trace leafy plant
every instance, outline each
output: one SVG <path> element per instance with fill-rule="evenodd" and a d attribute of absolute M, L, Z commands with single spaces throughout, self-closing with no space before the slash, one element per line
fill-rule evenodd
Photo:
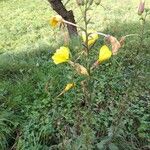
<path fill-rule="evenodd" d="M 1 40 L 3 44 L 0 48 L 4 54 L 0 55 L 0 104 L 1 108 L 0 113 L 0 132 L 2 136 L 1 145 L 0 149 L 30 149 L 28 150 L 69 149 L 116 149 L 127 150 L 148 149 L 149 139 L 149 75 L 148 71 L 149 63 L 149 31 L 148 31 L 149 24 L 147 20 L 144 26 L 143 46 L 140 45 L 140 38 L 138 19 L 138 15 L 134 14 L 134 8 L 136 1 L 127 2 L 123 6 L 120 1 L 113 7 L 114 1 L 102 1 L 99 6 L 94 3 L 90 3 L 79 6 L 74 0 L 67 3 L 67 8 L 74 6 L 75 18 L 78 24 L 72 24 L 72 22 L 67 22 L 64 18 L 55 16 L 50 19 L 58 21 L 56 27 L 61 23 L 61 28 L 50 28 L 48 25 L 48 19 L 53 12 L 49 13 L 49 5 L 40 1 L 27 1 L 17 1 L 10 3 L 10 1 L 2 1 L 0 6 L 2 11 L 0 19 L 6 20 L 1 22 L 2 29 Z M 80 36 L 69 39 L 66 33 L 66 23 L 77 27 Z M 116 55 L 111 55 L 108 61 L 100 62 L 102 52 L 99 57 L 100 48 L 106 44 L 109 49 L 104 46 L 103 52 L 114 50 Z M 91 7 L 87 11 L 87 16 L 85 20 L 85 11 L 86 5 Z M 8 49 L 15 52 L 7 53 Z M 149 20 L 149 14 L 145 19 Z M 52 60 L 56 60 L 57 66 Z M 3 50 L 5 43 L 8 43 Z M 19 5 L 22 9 L 17 9 Z M 92 13 L 94 7 L 94 16 Z M 123 40 L 126 43 L 122 45 Z M 144 9 L 143 15 L 146 13 Z M 118 37 L 122 37 L 120 41 Z M 88 30 L 85 30 L 86 25 Z M 28 29 L 26 28 L 29 23 Z"/>

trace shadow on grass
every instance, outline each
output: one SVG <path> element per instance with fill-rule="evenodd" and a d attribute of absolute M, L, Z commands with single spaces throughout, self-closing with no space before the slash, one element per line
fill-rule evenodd
<path fill-rule="evenodd" d="M 50 57 L 50 53 L 56 48 L 51 46 L 42 44 L 38 48 L 34 48 L 31 46 L 28 48 L 21 50 L 18 52 L 6 52 L 0 55 L 0 75 L 6 75 L 12 73 L 16 73 L 22 69 L 36 67 L 34 66 L 38 65 L 38 61 L 37 60 L 43 58 L 41 57 L 47 58 L 47 61 Z M 140 33 L 140 24 L 137 22 L 124 23 L 124 24 L 116 20 L 117 21 L 113 24 L 110 24 L 103 32 L 114 36 L 118 38 L 118 39 L 123 36 L 125 35 L 132 34 L 136 34 Z M 140 48 L 139 43 L 139 37 L 135 36 L 131 36 L 133 37 L 128 37 L 124 46 L 121 50 L 122 51 L 126 50 L 127 51 L 136 51 Z M 148 31 L 144 36 L 143 50 L 141 51 L 147 54 L 149 53 L 150 41 L 150 31 Z M 103 39 L 100 37 L 99 41 L 96 43 L 95 47 L 99 46 L 99 42 L 102 43 L 103 43 Z M 150 24 L 146 24 L 145 32 L 146 31 L 147 31 Z M 77 44 L 75 42 L 73 43 L 72 41 L 72 50 L 75 45 Z M 76 53 L 76 51 L 72 52 L 75 53 Z"/>
<path fill-rule="evenodd" d="M 42 53 L 43 54 L 48 56 L 51 50 L 55 49 L 54 48 L 47 45 L 42 45 L 37 48 L 31 48 L 23 50 L 20 50 L 20 52 L 6 52 L 0 55 L 0 70 L 1 72 L 9 70 L 11 71 L 16 70 L 23 67 L 28 67 L 26 66 L 30 65 L 30 61 L 35 59 L 36 56 L 40 57 Z M 112 35 L 119 38 L 122 36 L 130 34 L 139 34 L 141 29 L 140 30 L 140 25 L 137 21 L 137 23 L 131 23 L 133 22 L 121 24 L 119 21 L 116 21 L 115 23 L 110 25 L 104 32 L 105 33 Z M 131 48 L 133 51 L 132 47 L 140 48 L 139 47 L 138 42 L 139 44 L 139 39 L 137 36 L 127 37 L 125 47 L 127 46 L 131 46 Z M 150 46 L 150 29 L 145 35 L 144 44 L 145 48 L 148 50 Z M 150 24 L 147 23 L 145 27 L 145 31 L 149 29 Z M 132 43 L 133 45 L 130 44 Z"/>
<path fill-rule="evenodd" d="M 45 84 L 49 78 L 45 79 L 47 75 L 51 74 L 53 79 L 49 88 L 49 91 L 51 91 L 51 95 L 56 95 L 57 91 L 59 92 L 63 87 L 59 87 L 59 84 L 64 85 L 63 81 L 61 81 L 61 78 L 68 81 L 66 77 L 66 73 L 67 71 L 62 74 L 58 73 L 57 69 L 52 70 L 50 67 L 53 67 L 54 65 L 46 67 L 50 60 L 51 50 L 55 49 L 55 47 L 51 47 L 47 45 L 42 45 L 38 48 L 32 48 L 32 47 L 28 50 L 23 50 L 18 53 L 13 52 L 9 53 L 10 52 L 0 55 L 0 69 L 1 75 L 5 78 L 9 77 L 13 78 L 15 74 L 20 73 L 24 70 L 28 71 L 32 68 L 36 68 L 39 64 L 41 67 L 37 69 L 37 71 L 33 73 L 33 77 L 28 75 L 22 82 L 22 78 L 19 80 L 20 84 L 14 86 L 14 82 L 10 87 L 10 84 L 4 85 L 3 92 L 3 103 L 11 105 L 12 102 L 9 102 L 9 100 L 16 102 L 12 107 L 16 112 L 20 114 L 20 111 L 26 109 L 25 104 L 32 106 L 36 105 L 35 113 L 38 110 L 44 111 L 48 104 L 41 100 L 47 100 L 49 105 L 50 99 L 47 94 L 44 90 Z M 121 89 L 125 84 L 129 85 L 127 81 L 127 83 L 121 78 L 126 77 L 129 82 L 129 77 L 131 78 L 129 74 L 130 71 L 134 72 L 134 68 L 131 67 L 137 64 L 131 65 L 131 63 L 135 63 L 133 60 L 134 56 L 139 48 L 139 37 L 131 37 L 126 40 L 126 44 L 124 46 L 120 51 L 125 52 L 119 61 L 122 60 L 123 64 L 114 66 L 115 68 L 113 73 L 108 67 L 102 66 L 101 71 L 102 75 L 101 77 L 98 69 L 97 73 L 98 79 L 102 78 L 109 75 L 113 77 L 117 76 L 117 67 L 126 67 L 126 69 L 122 68 L 118 71 L 122 71 L 121 74 L 123 74 L 126 70 L 126 75 L 119 75 L 118 80 L 114 78 L 114 85 L 116 84 L 116 95 L 123 93 Z M 107 28 L 104 32 L 112 35 L 118 38 L 124 35 L 136 33 L 140 30 L 138 23 L 120 24 L 116 22 L 116 23 Z M 144 45 L 142 49 L 139 54 L 139 58 L 144 56 L 143 60 L 148 58 L 150 43 L 150 33 L 146 33 L 144 41 Z M 102 88 L 100 84 L 98 89 L 104 89 L 105 97 L 109 98 L 114 97 L 114 93 L 111 94 L 111 90 L 109 91 L 112 85 L 107 87 Z M 73 99 L 68 97 L 69 101 L 61 101 L 62 104 L 66 102 L 65 107 Z M 75 49 L 73 49 L 75 42 L 72 42 L 72 47 L 70 44 L 71 49 L 74 50 L 73 53 L 77 53 Z M 101 44 L 98 42 L 103 42 L 101 38 L 96 44 L 95 47 L 96 48 Z M 106 85 L 108 85 L 107 77 L 105 80 L 102 79 L 101 81 L 105 82 Z M 48 139 L 48 144 L 54 144 L 52 136 L 50 143 Z M 147 65 L 148 66 L 147 61 L 143 70 L 143 74 Z M 122 53 L 117 55 L 119 58 Z M 40 72 L 43 72 L 42 78 Z M 62 107 L 61 110 L 67 110 Z M 106 93 L 105 88 L 107 89 L 108 93 Z M 28 107 L 32 110 L 35 108 Z M 38 107 L 38 103 L 42 103 Z M 44 142 L 44 138 L 40 140 Z M 45 107 L 40 108 L 45 104 Z M 41 69 L 44 68 L 45 72 Z M 119 84 L 122 82 L 121 86 Z M 124 72 L 121 70 L 125 70 Z M 112 69 L 114 68 L 109 67 Z M 46 71 L 47 73 L 45 76 Z M 59 71 L 62 72 L 62 70 Z M 36 74 L 39 73 L 39 75 Z M 107 98 L 104 99 L 107 100 Z M 56 137 L 56 135 L 53 136 Z M 48 110 L 49 112 L 49 107 Z"/>
<path fill-rule="evenodd" d="M 34 48 L 30 47 L 26 49 L 21 50 L 18 52 L 6 52 L 0 55 L 0 76 L 6 76 L 10 74 L 14 74 L 21 71 L 23 69 L 30 69 L 35 67 L 39 65 L 38 63 L 39 59 L 43 59 L 48 60 L 49 58 L 50 53 L 53 51 L 54 47 L 48 45 L 44 45 L 44 44 L 38 47 L 39 48 Z"/>

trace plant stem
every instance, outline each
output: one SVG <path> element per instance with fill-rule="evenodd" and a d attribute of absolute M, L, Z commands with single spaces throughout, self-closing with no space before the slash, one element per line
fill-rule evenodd
<path fill-rule="evenodd" d="M 74 26 L 83 30 L 85 30 L 83 28 L 78 25 L 68 21 L 64 20 L 63 21 L 64 23 Z"/>
<path fill-rule="evenodd" d="M 87 55 L 86 58 L 86 65 L 89 75 L 87 79 L 86 78 L 87 85 L 87 89 L 88 93 L 87 97 L 86 97 L 89 104 L 88 107 L 90 106 L 91 101 L 92 97 L 91 88 L 91 77 L 90 66 L 90 62 L 89 58 L 90 48 L 88 44 L 88 36 L 89 38 L 88 29 L 88 25 L 89 21 L 87 17 L 87 13 L 90 7 L 90 3 L 89 5 L 88 0 L 86 0 L 85 8 L 84 13 L 84 20 L 85 28 L 84 26 L 86 39 L 85 42 L 85 47 Z"/>
<path fill-rule="evenodd" d="M 124 36 L 122 36 L 126 38 L 127 37 L 135 36 L 139 36 L 141 35 L 134 33 L 136 34 L 129 34 Z"/>
<path fill-rule="evenodd" d="M 143 48 L 143 42 L 144 38 L 145 26 L 147 14 L 147 12 L 146 12 L 144 17 L 141 18 L 142 20 L 141 30 L 140 35 L 140 47 L 138 51 L 137 52 L 137 56 L 139 54 L 139 50 Z"/>
<path fill-rule="evenodd" d="M 87 32 L 88 28 L 87 29 L 88 25 L 87 18 L 88 4 L 88 0 L 86 0 L 85 8 L 84 13 L 84 19 L 85 29 L 84 27 L 85 31 L 85 34 L 86 38 L 85 42 L 87 55 L 89 55 L 89 51 L 88 40 L 88 30 Z"/>
<path fill-rule="evenodd" d="M 105 37 L 106 37 L 110 36 L 108 34 L 104 34 L 104 33 L 98 31 L 97 34 L 101 35 Z"/>
<path fill-rule="evenodd" d="M 76 27 L 80 27 L 79 26 L 71 22 L 64 20 L 63 21 L 63 22 Z"/>

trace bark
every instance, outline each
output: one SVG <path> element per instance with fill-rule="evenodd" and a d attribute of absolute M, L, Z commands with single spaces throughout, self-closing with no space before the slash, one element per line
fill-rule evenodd
<path fill-rule="evenodd" d="M 61 1 L 62 0 L 48 0 L 51 5 L 51 6 L 53 9 L 55 11 L 65 19 L 65 20 L 73 23 L 76 24 L 74 17 L 73 12 L 72 10 L 67 11 L 65 7 Z M 67 27 L 68 31 L 70 37 L 76 35 L 77 35 L 77 28 L 75 26 L 69 25 L 67 23 Z"/>

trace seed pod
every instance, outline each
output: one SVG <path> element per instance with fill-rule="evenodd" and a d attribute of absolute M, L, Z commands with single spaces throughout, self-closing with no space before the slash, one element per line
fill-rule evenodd
<path fill-rule="evenodd" d="M 84 4 L 84 0 L 76 0 L 76 1 L 79 6 L 83 6 Z"/>
<path fill-rule="evenodd" d="M 95 4 L 98 5 L 101 3 L 101 0 L 95 0 Z"/>

